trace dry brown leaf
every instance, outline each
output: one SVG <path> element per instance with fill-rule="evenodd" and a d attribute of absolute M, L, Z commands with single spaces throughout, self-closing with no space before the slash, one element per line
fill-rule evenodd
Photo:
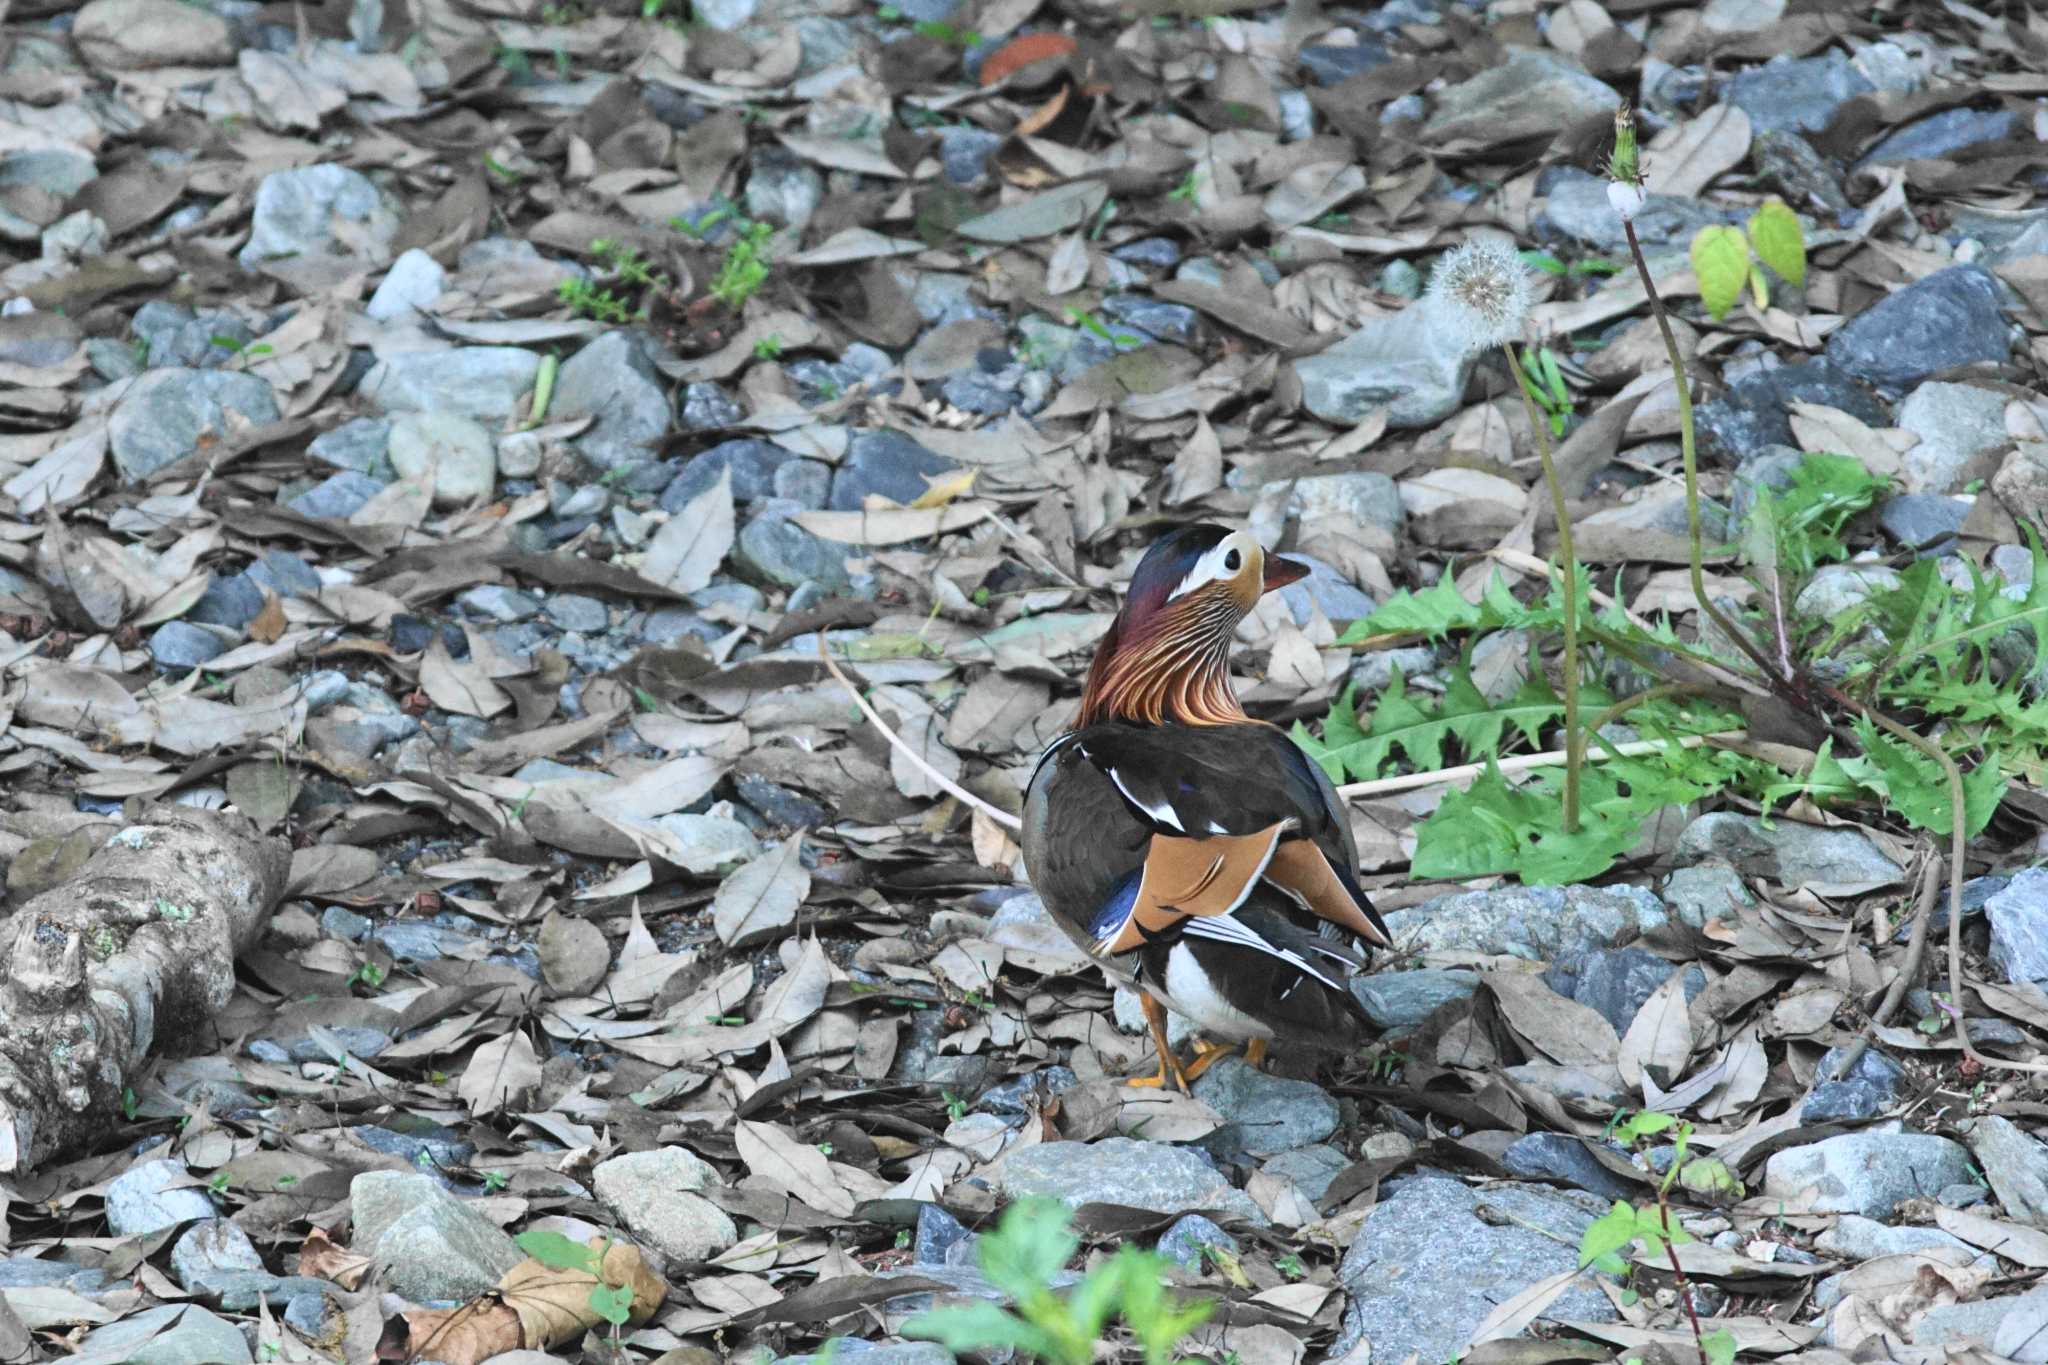
<path fill-rule="evenodd" d="M 648 1266 L 639 1249 L 616 1240 L 606 1246 L 600 1267 L 602 1279 L 584 1270 L 556 1269 L 530 1257 L 505 1274 L 491 1295 L 455 1309 L 411 1309 L 404 1313 L 412 1355 L 443 1361 L 450 1365 L 478 1365 L 489 1357 L 517 1350 L 547 1350 L 607 1324 L 591 1305 L 592 1290 L 610 1285 L 631 1289 L 628 1321 L 635 1325 L 649 1321 L 668 1294 L 668 1286 Z"/>

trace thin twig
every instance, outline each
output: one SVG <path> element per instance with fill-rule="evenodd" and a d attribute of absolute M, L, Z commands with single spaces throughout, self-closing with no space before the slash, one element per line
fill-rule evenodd
<path fill-rule="evenodd" d="M 937 786 L 964 804 L 1011 830 L 1021 830 L 1023 824 L 1019 819 L 982 799 L 939 772 L 894 731 L 875 710 L 848 676 L 837 665 L 828 653 L 825 632 L 819 631 L 816 637 L 818 654 L 827 671 L 838 681 L 870 724 L 897 750 Z"/>
<path fill-rule="evenodd" d="M 1490 765 L 1475 763 L 1426 772 L 1346 784 L 1336 789 L 1339 796 L 1345 798 L 1381 795 L 1440 784 L 1461 782 L 1483 775 Z M 1599 762 L 1611 758 L 1634 757 L 1665 751 L 1673 747 L 1688 749 L 1718 741 L 1737 741 L 1748 738 L 1745 730 L 1736 729 L 1703 735 L 1685 736 L 1674 741 L 1658 740 L 1635 741 L 1586 752 L 1584 762 Z M 1492 766 L 1504 775 L 1564 763 L 1566 755 L 1561 749 L 1496 760 Z"/>
<path fill-rule="evenodd" d="M 1854 1071 L 1871 1044 L 1875 1031 L 1885 1025 L 1902 1001 L 1919 971 L 1924 954 L 1931 915 L 1941 885 L 1939 857 L 1930 857 L 1923 868 L 1905 962 L 1870 1017 L 1869 1024 L 1846 1054 L 1834 1074 L 1834 1080 L 1843 1081 Z"/>

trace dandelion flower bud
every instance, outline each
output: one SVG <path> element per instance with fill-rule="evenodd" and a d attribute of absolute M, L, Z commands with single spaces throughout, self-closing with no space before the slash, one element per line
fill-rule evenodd
<path fill-rule="evenodd" d="M 1497 240 L 1471 239 L 1439 259 L 1429 281 L 1427 300 L 1440 324 L 1447 327 L 1468 353 L 1504 343 L 1520 335 L 1532 304 L 1530 275 L 1513 246 Z"/>

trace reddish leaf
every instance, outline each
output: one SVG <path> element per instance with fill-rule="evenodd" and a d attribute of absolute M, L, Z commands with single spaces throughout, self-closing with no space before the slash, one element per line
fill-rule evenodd
<path fill-rule="evenodd" d="M 1061 33 L 1041 32 L 1021 36 L 1009 42 L 988 57 L 981 67 L 980 81 L 983 86 L 992 85 L 1021 69 L 1034 63 L 1068 57 L 1076 51 L 1076 42 L 1070 37 Z"/>

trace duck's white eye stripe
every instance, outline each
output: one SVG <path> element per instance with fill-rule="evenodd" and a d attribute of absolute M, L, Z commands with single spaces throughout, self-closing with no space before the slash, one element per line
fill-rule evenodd
<path fill-rule="evenodd" d="M 1210 582 L 1233 577 L 1243 566 L 1243 555 L 1236 536 L 1232 536 L 1219 544 L 1200 558 L 1169 595 L 1168 600 L 1174 600 Z"/>

